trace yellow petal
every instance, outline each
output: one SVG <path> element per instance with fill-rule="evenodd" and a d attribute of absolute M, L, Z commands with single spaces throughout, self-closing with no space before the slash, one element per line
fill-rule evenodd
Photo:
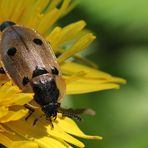
<path fill-rule="evenodd" d="M 23 0 L 18 0 L 20 1 L 15 0 L 14 3 L 15 5 L 13 7 L 13 13 L 11 13 L 11 15 L 10 20 L 20 24 L 25 24 L 25 19 L 27 21 L 25 16 L 26 12 L 25 10 L 27 6 L 28 10 L 28 12 L 33 3 L 33 1 L 27 0 L 25 2 L 25 4 Z M 5 11 L 7 10 L 8 12 L 9 10 L 8 6 Z M 4 19 L 7 20 L 7 18 Z M 21 20 L 24 19 L 24 21 Z M 17 2 L 17 6 L 16 4 Z"/>
<path fill-rule="evenodd" d="M 61 33 L 62 29 L 61 27 L 55 27 L 51 32 L 46 38 L 46 40 L 50 42 L 52 46 L 53 50 L 55 50 L 54 43 Z"/>
<path fill-rule="evenodd" d="M 63 2 L 61 7 L 60 10 L 59 8 L 60 12 L 61 17 L 64 13 L 69 7 L 72 3 L 72 0 L 63 0 Z"/>
<path fill-rule="evenodd" d="M 65 16 L 66 15 L 78 5 L 80 1 L 79 0 L 75 0 L 73 1 L 72 1 L 70 5 L 64 12 L 62 16 L 64 15 Z"/>
<path fill-rule="evenodd" d="M 55 148 L 53 147 L 66 148 L 71 148 L 71 146 L 64 141 L 62 137 L 58 138 L 51 135 L 50 134 L 50 130 L 49 133 L 48 133 L 44 125 L 48 125 L 46 124 L 44 120 L 44 124 L 40 120 L 34 128 L 32 125 L 34 118 L 30 117 L 29 120 L 26 121 L 23 119 L 13 122 L 9 123 L 10 122 L 6 123 L 5 122 L 5 126 L 15 132 L 15 136 L 14 134 L 9 138 L 15 139 L 16 135 L 20 135 L 21 136 L 17 137 L 21 139 L 19 140 L 28 139 L 28 141 L 33 141 L 37 143 L 38 143 L 39 147 L 43 147 L 47 148 L 50 147 Z M 48 124 L 49 126 L 49 123 Z M 10 137 L 10 134 L 9 135 Z"/>
<path fill-rule="evenodd" d="M 78 147 L 84 147 L 84 144 L 78 140 L 71 136 L 72 135 L 88 139 L 98 139 L 98 140 L 102 139 L 102 137 L 96 136 L 92 136 L 86 135 L 79 129 L 75 123 L 75 122 L 68 118 L 67 117 L 63 119 L 63 117 L 61 120 L 61 114 L 58 114 L 58 118 L 57 118 L 56 122 L 52 122 L 54 123 L 54 129 L 51 129 L 51 127 L 47 121 L 46 121 L 42 119 L 40 120 L 35 127 L 32 127 L 32 122 L 33 124 L 34 116 L 32 119 L 32 116 L 26 121 L 23 119 L 13 122 L 9 123 L 9 122 L 4 125 L 16 133 L 16 135 L 21 135 L 20 140 L 22 141 L 23 136 L 25 141 L 25 139 L 28 139 L 29 141 L 33 141 L 37 143 L 41 147 L 50 147 L 55 148 L 53 147 L 65 148 L 69 148 L 71 147 L 67 142 L 72 144 Z M 13 139 L 15 138 L 13 133 Z M 71 135 L 67 134 L 70 133 Z"/>
<path fill-rule="evenodd" d="M 65 77 L 64 77 L 66 81 L 67 86 L 66 90 L 67 94 L 77 94 L 90 92 L 102 90 L 111 89 L 117 89 L 119 88 L 119 84 L 125 83 L 125 80 L 120 78 L 114 77 L 106 73 L 96 69 L 91 68 L 86 66 L 71 62 L 67 63 L 66 63 L 61 66 L 62 71 L 65 75 Z"/>
<path fill-rule="evenodd" d="M 70 75 L 78 73 L 84 71 L 82 72 L 88 75 L 86 76 L 103 79 L 104 78 L 109 78 L 112 76 L 108 74 L 102 71 L 101 72 L 98 68 L 97 70 L 90 67 L 87 67 L 87 66 L 72 62 L 68 62 L 66 63 L 65 63 L 61 65 L 61 69 L 64 74 L 67 73 L 65 74 Z"/>
<path fill-rule="evenodd" d="M 70 146 L 66 144 L 67 145 L 63 145 L 65 144 L 56 139 L 48 137 L 42 137 L 44 138 L 39 138 L 34 140 L 38 143 L 40 147 L 47 148 L 70 148 Z"/>
<path fill-rule="evenodd" d="M 113 89 L 119 89 L 119 86 L 115 84 L 102 84 L 99 86 L 97 85 L 93 85 L 93 86 L 89 83 L 83 84 L 81 82 L 82 81 L 79 81 L 76 83 L 81 83 L 81 84 L 79 84 L 79 86 L 76 84 L 71 84 L 67 85 L 66 93 L 69 94 L 79 94 L 92 92 L 104 90 Z M 78 86 L 79 88 L 79 89 L 77 88 Z"/>
<path fill-rule="evenodd" d="M 26 104 L 32 100 L 33 99 L 33 95 L 35 94 L 31 93 L 17 93 L 19 94 L 15 94 L 6 99 L 6 101 L 2 101 L 4 102 L 1 104 L 9 105 L 7 106 L 14 105 L 22 105 Z"/>
<path fill-rule="evenodd" d="M 40 21 L 38 26 L 37 29 L 39 32 L 45 35 L 49 29 L 49 27 L 51 27 L 60 17 L 61 15 L 62 17 L 63 12 L 67 9 L 71 1 L 72 0 L 64 0 L 62 3 L 60 8 L 59 9 L 57 8 L 56 7 L 50 10 L 50 9 L 47 10 L 48 12 L 44 14 L 44 15 Z"/>
<path fill-rule="evenodd" d="M 56 39 L 55 36 L 53 41 L 53 35 L 52 31 L 47 37 L 47 39 L 50 43 L 51 42 L 53 48 L 56 53 L 56 49 L 67 42 L 71 40 L 85 27 L 86 23 L 82 20 L 79 21 L 74 23 L 73 23 L 69 25 L 68 25 L 62 29 L 61 29 L 56 32 L 54 30 L 54 35 L 56 35 Z"/>
<path fill-rule="evenodd" d="M 14 111 L 10 111 L 4 116 L 0 118 L 0 122 L 2 123 L 12 121 L 18 120 L 23 117 L 28 113 L 28 110 L 26 109 L 20 109 L 22 110 Z"/>
<path fill-rule="evenodd" d="M 37 28 L 36 27 L 37 31 L 38 31 L 43 34 L 47 32 L 45 31 L 49 30 L 47 29 L 53 25 L 54 22 L 55 24 L 55 21 L 59 18 L 60 14 L 59 10 L 55 8 L 56 9 L 54 9 L 49 13 L 44 14 L 44 15 L 40 21 L 40 22 Z"/>
<path fill-rule="evenodd" d="M 19 14 L 19 16 L 16 20 L 18 21 L 16 22 L 20 22 L 19 23 L 24 25 L 28 23 L 27 22 L 31 19 L 30 18 L 32 15 L 29 14 L 33 11 L 34 11 L 34 7 L 36 2 L 35 0 L 25 0 L 25 3 L 23 0 L 19 0 L 22 1 L 22 4 L 20 5 L 21 6 L 17 5 L 18 6 L 20 7 L 17 8 L 17 12 L 14 14 L 18 16 Z M 14 15 L 13 13 L 13 17 L 16 17 Z M 19 13 L 22 12 L 22 14 Z"/>
<path fill-rule="evenodd" d="M 26 21 L 25 24 L 27 26 L 33 28 L 37 28 L 37 27 L 39 23 L 42 18 L 43 14 L 42 14 L 45 9 L 47 6 L 49 2 L 48 0 L 40 0 L 36 1 L 34 5 L 33 5 L 31 10 L 33 11 L 29 12 L 32 14 L 27 17 L 28 19 L 27 23 Z"/>
<path fill-rule="evenodd" d="M 8 108 L 4 107 L 6 106 L 1 106 L 0 109 L 0 118 L 4 116 L 8 113 Z"/>
<path fill-rule="evenodd" d="M 69 48 L 71 49 L 67 49 L 60 57 L 59 55 L 58 61 L 59 63 L 63 63 L 64 61 L 78 52 L 82 50 L 88 46 L 95 38 L 95 36 L 91 33 L 86 33 L 86 34 L 76 41 L 72 46 L 72 47 Z"/>
<path fill-rule="evenodd" d="M 73 120 L 67 117 L 65 117 L 64 120 L 60 120 L 58 124 L 58 126 L 66 132 L 73 135 L 83 138 L 90 139 L 95 139 L 100 140 L 103 138 L 99 136 L 94 136 L 86 135 L 81 131 Z"/>
<path fill-rule="evenodd" d="M 84 147 L 84 144 L 75 138 L 65 132 L 56 124 L 54 124 L 54 130 L 51 130 L 51 126 L 49 126 L 51 125 L 47 126 L 47 129 L 48 133 L 54 137 L 57 137 L 59 140 L 62 136 L 62 139 L 69 143 L 74 145 L 78 147 Z"/>
<path fill-rule="evenodd" d="M 92 61 L 86 58 L 79 55 L 74 55 L 73 57 L 76 62 L 77 62 L 77 61 L 82 63 L 83 64 L 92 68 L 97 69 L 98 67 L 98 65 Z"/>
<path fill-rule="evenodd" d="M 12 82 L 8 82 L 6 83 L 2 86 L 0 88 L 0 97 L 1 95 L 0 99 L 1 97 L 0 101 L 1 105 L 5 106 L 16 105 L 23 105 L 29 102 L 33 99 L 33 95 L 35 94 L 31 93 L 21 93 L 21 89 L 20 91 L 19 89 L 17 86 L 13 86 L 12 83 Z"/>
<path fill-rule="evenodd" d="M 0 102 L 1 102 L 6 98 L 8 97 L 6 96 L 11 96 L 13 94 L 19 93 L 20 91 L 18 87 L 14 86 L 12 86 L 12 82 L 8 81 L 10 82 L 5 83 L 4 85 L 0 87 L 0 95 L 1 97 Z M 4 92 L 5 92 L 5 93 L 4 94 Z"/>
<path fill-rule="evenodd" d="M 48 6 L 48 11 L 52 10 L 53 9 L 58 5 L 60 4 L 62 0 L 52 0 L 50 3 L 49 8 Z"/>
<path fill-rule="evenodd" d="M 12 141 L 6 136 L 0 133 L 0 143 L 6 146 L 7 147 L 9 147 Z"/>
<path fill-rule="evenodd" d="M 38 148 L 38 144 L 34 142 L 24 141 L 14 141 L 16 142 L 12 142 L 9 147 L 10 148 L 18 148 L 16 147 L 21 148 Z"/>
<path fill-rule="evenodd" d="M 0 17 L 0 18 L 2 18 L 2 20 L 5 20 L 10 15 L 10 10 L 12 9 L 10 8 L 10 10 L 9 11 L 7 7 L 9 6 L 9 7 L 12 5 L 9 3 L 9 1 L 7 0 L 6 1 L 2 0 L 0 1 L 0 10 L 1 10 L 1 15 L 2 15 L 2 17 Z M 7 16 L 7 13 L 8 13 L 8 16 Z M 4 12 L 6 11 L 7 13 Z M 6 11 L 7 9 L 8 11 Z M 2 23 L 3 21 L 1 21 Z"/>

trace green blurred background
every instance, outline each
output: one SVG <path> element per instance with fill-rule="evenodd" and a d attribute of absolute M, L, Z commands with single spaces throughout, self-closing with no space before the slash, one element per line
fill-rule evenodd
<path fill-rule="evenodd" d="M 96 41 L 88 48 L 93 52 L 87 57 L 99 65 L 100 69 L 109 73 L 115 76 L 123 77 L 127 80 L 127 84 L 122 86 L 120 90 L 111 90 L 79 95 L 71 96 L 71 99 L 65 99 L 65 103 L 76 108 L 81 107 L 90 107 L 96 110 L 97 115 L 93 117 L 84 116 L 84 122 L 78 124 L 84 132 L 88 134 L 100 135 L 104 137 L 103 141 L 87 140 L 83 140 L 88 148 L 148 148 L 148 70 L 147 66 L 148 62 L 148 0 L 80 0 L 80 4 L 68 15 L 59 22 L 63 25 L 82 19 L 84 19 L 87 23 L 87 28 L 93 31 L 97 37 Z"/>

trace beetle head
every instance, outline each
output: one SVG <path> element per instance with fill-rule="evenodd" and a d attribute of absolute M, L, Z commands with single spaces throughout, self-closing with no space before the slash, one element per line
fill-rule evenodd
<path fill-rule="evenodd" d="M 54 103 L 52 102 L 46 105 L 42 106 L 42 110 L 45 114 L 47 120 L 50 120 L 52 118 L 56 119 L 58 110 L 59 106 L 60 108 L 60 103 Z"/>

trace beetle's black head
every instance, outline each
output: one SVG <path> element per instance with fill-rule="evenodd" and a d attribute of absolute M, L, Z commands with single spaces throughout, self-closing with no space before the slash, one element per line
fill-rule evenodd
<path fill-rule="evenodd" d="M 60 103 L 56 103 L 52 102 L 46 105 L 42 106 L 42 110 L 45 114 L 47 119 L 52 118 L 50 117 L 56 118 L 58 110 L 59 106 L 60 108 Z"/>
<path fill-rule="evenodd" d="M 8 27 L 15 25 L 15 23 L 10 21 L 6 21 L 0 24 L 0 30 L 1 32 Z"/>

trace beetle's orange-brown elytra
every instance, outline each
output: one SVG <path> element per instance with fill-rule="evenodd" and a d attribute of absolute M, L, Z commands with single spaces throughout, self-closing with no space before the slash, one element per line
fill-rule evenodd
<path fill-rule="evenodd" d="M 17 86 L 25 92 L 35 92 L 34 99 L 41 107 L 46 116 L 46 118 L 55 117 L 57 116 L 58 109 L 60 106 L 60 100 L 64 97 L 65 91 L 65 82 L 62 77 L 60 69 L 55 56 L 53 52 L 49 43 L 45 41 L 43 37 L 39 33 L 32 29 L 17 25 L 15 23 L 7 21 L 1 24 L 0 28 L 1 32 L 0 52 L 2 65 L 6 73 Z"/>
<path fill-rule="evenodd" d="M 52 50 L 51 45 L 47 42 L 45 40 L 39 33 L 32 29 L 17 25 L 14 22 L 8 21 L 1 23 L 0 28 L 1 33 L 0 50 L 1 62 L 4 68 L 0 68 L 0 73 L 6 73 L 11 80 L 24 92 L 34 92 L 34 99 L 37 104 L 40 105 L 41 109 L 44 113 L 43 115 L 50 121 L 52 121 L 52 119 L 56 119 L 57 113 L 60 112 L 64 115 L 71 117 L 76 117 L 74 118 L 80 119 L 77 113 L 81 113 L 85 110 L 79 110 L 75 111 L 71 109 L 64 109 L 60 107 L 61 101 L 65 94 L 66 89 L 66 85 L 61 72 L 55 56 Z M 31 106 L 25 105 L 31 112 L 26 119 L 29 117 L 34 110 Z M 35 120 L 34 123 L 35 124 L 37 120 Z"/>

